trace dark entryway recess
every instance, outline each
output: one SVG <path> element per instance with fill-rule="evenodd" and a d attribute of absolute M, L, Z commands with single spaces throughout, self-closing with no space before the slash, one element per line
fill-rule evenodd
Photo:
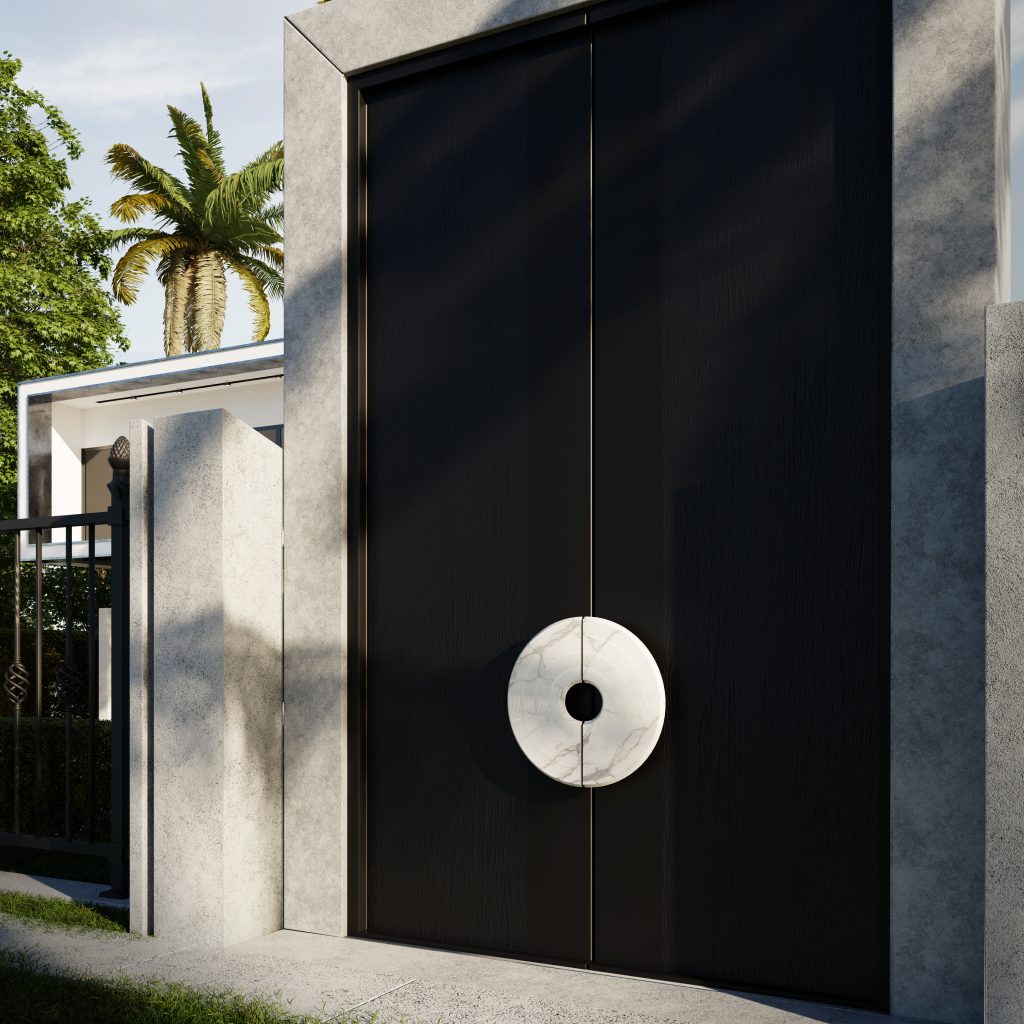
<path fill-rule="evenodd" d="M 356 891 L 353 928 L 370 935 L 577 963 L 884 1008 L 888 989 L 888 601 L 891 24 L 888 4 L 713 2 L 603 5 L 376 73 L 360 81 L 359 142 L 365 159 L 356 204 L 364 244 L 352 292 L 358 312 L 358 423 L 355 611 Z M 563 787 L 541 776 L 516 747 L 504 697 L 513 660 L 527 639 L 551 621 L 584 612 L 616 619 L 641 636 L 657 658 L 667 685 L 667 725 L 652 758 L 629 780 L 590 793 Z"/>

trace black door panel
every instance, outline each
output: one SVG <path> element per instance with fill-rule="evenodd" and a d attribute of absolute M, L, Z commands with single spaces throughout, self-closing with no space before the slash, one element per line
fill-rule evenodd
<path fill-rule="evenodd" d="M 456 67 L 377 90 L 367 96 L 367 514 L 367 926 L 375 934 L 580 961 L 589 958 L 589 796 L 544 778 L 522 757 L 508 726 L 505 694 L 514 659 L 527 639 L 550 621 L 583 611 L 589 598 L 589 538 L 584 530 L 589 498 L 589 265 L 589 51 L 579 37 Z"/>

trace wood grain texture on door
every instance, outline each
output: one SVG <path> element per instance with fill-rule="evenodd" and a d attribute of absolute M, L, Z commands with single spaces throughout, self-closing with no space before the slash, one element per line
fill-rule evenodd
<path fill-rule="evenodd" d="M 594 794 L 595 962 L 605 965 L 880 1006 L 887 1000 L 888 525 L 890 30 L 887 7 L 805 0 L 780 5 L 732 0 L 669 5 L 639 19 L 597 26 L 594 44 L 594 613 L 623 622 L 651 647 L 666 677 L 667 725 L 655 754 L 632 778 Z"/>
<path fill-rule="evenodd" d="M 506 693 L 512 664 L 527 639 L 550 622 L 586 611 L 589 594 L 589 300 L 589 47 L 579 35 L 449 67 L 366 92 L 366 140 L 366 649 L 367 930 L 372 934 L 581 962 L 589 957 L 589 797 L 543 777 L 518 750 L 508 723 Z"/>

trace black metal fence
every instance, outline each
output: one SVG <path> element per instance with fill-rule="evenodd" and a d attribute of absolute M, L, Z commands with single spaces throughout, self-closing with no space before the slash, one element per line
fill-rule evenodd
<path fill-rule="evenodd" d="M 110 507 L 106 512 L 0 521 L 0 535 L 13 536 L 12 658 L 3 678 L 3 692 L 11 709 L 9 754 L 0 743 L 0 763 L 9 768 L 7 781 L 0 779 L 0 790 L 8 787 L 9 800 L 0 796 L 0 830 L 0 845 L 105 855 L 111 863 L 111 894 L 128 895 L 128 562 L 129 520 L 128 441 L 121 436 L 108 457 L 113 471 Z M 98 585 L 109 586 L 110 616 L 110 723 L 98 719 L 99 682 Z M 54 671 L 54 636 L 44 623 L 45 588 L 63 584 L 63 652 Z M 44 543 L 58 543 L 63 530 L 63 573 L 44 562 Z M 96 529 L 110 526 L 110 554 L 97 556 Z M 26 572 L 33 573 L 33 594 L 23 602 L 22 577 Z M 23 538 L 34 547 L 34 564 L 23 561 Z M 23 661 L 23 647 L 32 648 L 32 670 Z M 83 599 L 79 577 L 84 569 L 84 609 L 75 605 Z M 33 616 L 26 623 L 25 609 L 30 602 Z M 84 530 L 84 540 L 73 535 Z"/>

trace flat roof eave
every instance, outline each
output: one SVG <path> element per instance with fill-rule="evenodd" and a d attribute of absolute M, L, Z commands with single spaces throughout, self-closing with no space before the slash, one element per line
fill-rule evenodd
<path fill-rule="evenodd" d="M 235 377 L 241 374 L 283 368 L 283 338 L 203 352 L 122 364 L 58 376 L 29 379 L 18 383 L 19 396 L 25 399 L 49 394 L 60 400 L 153 387 L 160 387 L 193 381 Z"/>

